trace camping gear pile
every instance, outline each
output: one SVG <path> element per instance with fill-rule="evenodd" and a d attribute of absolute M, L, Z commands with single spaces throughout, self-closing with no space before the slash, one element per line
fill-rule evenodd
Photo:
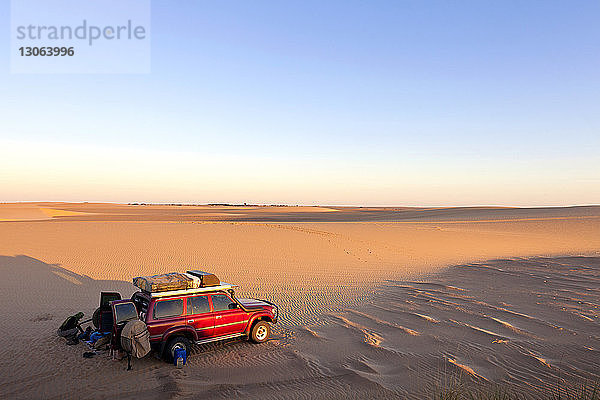
<path fill-rule="evenodd" d="M 65 338 L 67 345 L 76 345 L 82 340 L 95 350 L 100 349 L 110 343 L 110 331 L 94 330 L 89 326 L 84 330 L 81 325 L 92 321 L 92 318 L 80 322 L 84 315 L 81 311 L 68 317 L 59 328 L 57 332 L 58 336 Z"/>
<path fill-rule="evenodd" d="M 112 301 L 121 299 L 120 294 L 115 292 L 102 292 L 101 294 L 99 307 L 94 312 L 92 318 L 82 321 L 84 314 L 79 312 L 67 318 L 59 328 L 57 334 L 67 340 L 67 345 L 76 345 L 81 341 L 88 345 L 91 351 L 84 351 L 83 358 L 92 358 L 100 350 L 106 349 L 111 344 L 113 318 L 110 303 Z M 92 322 L 92 326 L 89 326 L 84 330 L 81 325 Z"/>
<path fill-rule="evenodd" d="M 120 295 L 117 293 L 103 292 L 101 295 L 100 307 L 94 312 L 93 318 L 80 322 L 84 314 L 80 312 L 67 318 L 59 328 L 57 332 L 59 336 L 67 338 L 67 345 L 74 345 L 82 341 L 86 343 L 92 351 L 87 351 L 83 353 L 83 358 L 91 358 L 95 356 L 99 350 L 105 349 L 111 344 L 113 320 L 110 304 L 111 301 L 120 300 Z M 121 348 L 127 355 L 128 361 L 128 370 L 131 370 L 131 356 L 141 358 L 148 354 L 151 350 L 149 338 L 149 333 L 146 324 L 139 320 L 133 320 L 126 323 L 121 332 L 120 342 Z M 90 325 L 84 331 L 81 325 L 91 321 L 96 328 L 94 331 Z"/>
<path fill-rule="evenodd" d="M 82 322 L 83 323 L 89 322 L 91 320 L 80 322 L 84 315 L 81 311 L 77 313 L 68 317 L 59 328 L 57 332 L 58 336 L 64 337 L 67 341 L 67 345 L 74 345 L 79 342 L 78 335 L 84 332 L 81 326 Z"/>

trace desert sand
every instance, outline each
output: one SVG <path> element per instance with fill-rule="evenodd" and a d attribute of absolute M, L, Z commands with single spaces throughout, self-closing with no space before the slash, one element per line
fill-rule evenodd
<path fill-rule="evenodd" d="M 534 397 L 540 391 L 600 378 L 600 207 L 542 208 L 398 208 L 130 205 L 87 203 L 20 203 L 0 205 L 0 368 L 1 398 L 132 398 L 143 394 L 151 398 L 301 398 L 424 398 L 454 379 L 477 385 L 507 384 Z M 134 292 L 131 277 L 190 269 L 208 269 L 225 281 L 238 284 L 238 296 L 265 298 L 281 306 L 282 318 L 269 342 L 258 346 L 243 341 L 196 348 L 182 371 L 149 356 L 134 363 L 134 371 L 125 371 L 126 362 L 112 362 L 106 355 L 84 360 L 85 345 L 69 346 L 54 333 L 65 317 L 81 310 L 89 317 L 97 306 L 100 290 L 115 290 L 128 297 Z"/>

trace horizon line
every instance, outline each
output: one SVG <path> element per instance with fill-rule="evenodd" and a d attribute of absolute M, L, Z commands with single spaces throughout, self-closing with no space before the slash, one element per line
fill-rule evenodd
<path fill-rule="evenodd" d="M 25 204 L 48 203 L 87 204 L 105 204 L 120 205 L 143 206 L 201 206 L 244 207 L 323 207 L 366 208 L 425 208 L 429 209 L 434 208 L 493 208 L 516 209 L 545 208 L 565 208 L 588 207 L 599 207 L 600 203 L 569 204 L 567 205 L 505 205 L 483 204 L 449 205 L 367 205 L 345 204 L 341 205 L 327 204 L 309 204 L 263 203 L 237 203 L 217 202 L 203 203 L 181 202 L 147 202 L 137 201 L 129 202 L 107 201 L 74 201 L 52 200 L 28 200 L 24 201 L 0 201 L 0 204 Z"/>

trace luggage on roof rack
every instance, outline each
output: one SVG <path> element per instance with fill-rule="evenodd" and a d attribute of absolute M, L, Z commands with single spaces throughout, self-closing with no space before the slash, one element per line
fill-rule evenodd
<path fill-rule="evenodd" d="M 157 292 L 153 292 L 149 293 L 152 298 L 166 297 L 184 295 L 190 294 L 211 292 L 220 291 L 228 291 L 233 289 L 237 285 L 228 284 L 230 283 L 221 282 L 221 284 L 216 286 L 203 287 L 190 289 L 180 290 L 167 291 Z"/>
<path fill-rule="evenodd" d="M 153 292 L 157 292 L 188 289 L 194 287 L 194 279 L 183 273 L 173 272 L 175 273 L 170 273 L 151 276 L 142 276 L 133 278 L 133 285 L 144 291 L 152 293 Z"/>
<path fill-rule="evenodd" d="M 193 289 L 218 286 L 221 284 L 220 280 L 213 274 L 207 272 L 196 270 L 191 270 L 186 273 L 178 273 L 176 272 L 151 276 L 143 276 L 133 278 L 133 284 L 142 290 L 151 293 Z"/>
<path fill-rule="evenodd" d="M 198 270 L 188 270 L 186 274 L 191 275 L 199 280 L 199 287 L 205 287 L 216 286 L 220 285 L 220 280 L 214 274 Z"/>

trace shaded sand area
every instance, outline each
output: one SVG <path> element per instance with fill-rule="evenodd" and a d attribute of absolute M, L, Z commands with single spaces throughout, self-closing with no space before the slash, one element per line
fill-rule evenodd
<path fill-rule="evenodd" d="M 538 388 L 561 377 L 570 380 L 593 377 L 599 369 L 598 316 L 598 258 L 525 258 L 521 257 L 577 255 L 597 256 L 600 249 L 600 207 L 529 209 L 494 208 L 424 209 L 398 208 L 167 206 L 137 206 L 100 204 L 28 203 L 0 205 L 0 226 L 0 374 L 0 397 L 27 398 L 94 398 L 135 397 L 142 392 L 151 398 L 204 396 L 211 399 L 238 396 L 277 398 L 284 396 L 349 398 L 420 396 L 446 374 L 475 382 L 510 382 L 522 388 Z M 125 365 L 104 358 L 82 359 L 83 346 L 67 347 L 54 331 L 66 316 L 82 310 L 89 317 L 97 305 L 100 290 L 116 290 L 128 297 L 133 291 L 131 277 L 192 268 L 212 270 L 224 280 L 239 284 L 238 295 L 270 299 L 282 307 L 282 320 L 272 341 L 258 347 L 242 341 L 229 346 L 217 345 L 196 349 L 186 368 L 179 371 L 150 357 L 135 363 L 135 371 L 124 372 Z M 42 218 L 31 218 L 36 209 L 56 210 Z M 14 343 L 19 343 L 23 356 L 14 357 Z"/>
<path fill-rule="evenodd" d="M 339 373 L 351 371 L 404 397 L 424 398 L 443 387 L 453 388 L 456 381 L 466 387 L 478 388 L 504 385 L 512 391 L 547 398 L 565 388 L 578 388 L 581 383 L 600 383 L 600 257 L 563 257 L 553 258 L 505 259 L 455 266 L 420 280 L 387 281 L 366 304 L 329 315 L 331 323 L 299 329 L 303 351 L 329 363 L 323 365 Z"/>

